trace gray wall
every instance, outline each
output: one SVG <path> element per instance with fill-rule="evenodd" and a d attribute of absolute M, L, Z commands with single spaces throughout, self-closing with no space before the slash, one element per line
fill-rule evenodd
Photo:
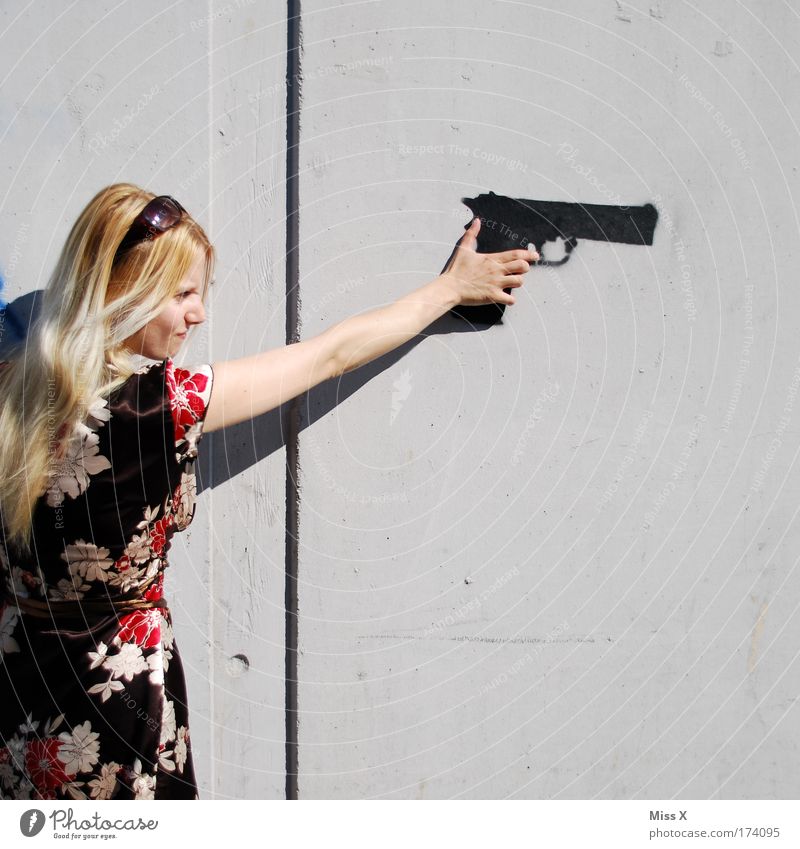
<path fill-rule="evenodd" d="M 515 3 L 319 2 L 304 0 L 300 156 L 300 314 L 305 338 L 352 314 L 390 302 L 438 274 L 470 215 L 459 199 L 485 192 L 549 200 L 658 205 L 660 218 L 652 248 L 582 241 L 564 267 L 532 270 L 500 325 L 475 330 L 447 315 L 412 344 L 307 395 L 301 404 L 299 566 L 299 795 L 309 798 L 795 798 L 798 794 L 797 530 L 800 360 L 799 299 L 792 245 L 797 226 L 799 16 L 781 0 Z M 283 344 L 285 331 L 286 6 L 274 3 L 46 3 L 6 2 L 0 10 L 2 197 L 0 201 L 0 268 L 9 302 L 42 287 L 74 216 L 100 186 L 124 178 L 177 196 L 207 225 L 221 256 L 207 323 L 184 362 L 220 360 Z M 284 589 L 286 416 L 281 412 L 205 438 L 201 503 L 192 529 L 175 541 L 171 593 L 189 684 L 199 771 L 205 797 L 281 798 L 284 784 Z"/>

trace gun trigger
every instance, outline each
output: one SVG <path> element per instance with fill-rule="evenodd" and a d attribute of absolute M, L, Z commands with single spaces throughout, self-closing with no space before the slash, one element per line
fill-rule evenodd
<path fill-rule="evenodd" d="M 558 260 L 548 260 L 544 255 L 544 245 L 542 245 L 542 249 L 539 250 L 540 258 L 535 265 L 549 266 L 551 267 L 563 265 L 569 260 L 572 249 L 577 246 L 577 240 L 574 236 L 563 240 L 564 250 L 564 256 Z"/>

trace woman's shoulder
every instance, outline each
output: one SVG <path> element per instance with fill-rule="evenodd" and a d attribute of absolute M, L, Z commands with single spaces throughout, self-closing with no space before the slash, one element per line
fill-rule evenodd
<path fill-rule="evenodd" d="M 178 459 L 182 460 L 196 455 L 197 444 L 201 436 L 210 399 L 214 376 L 212 367 L 209 363 L 187 366 L 176 366 L 171 357 L 163 360 L 144 364 L 121 386 L 119 392 L 111 398 L 110 409 L 111 414 L 134 415 L 138 417 L 156 414 L 166 422 L 174 435 Z"/>
<path fill-rule="evenodd" d="M 163 408 L 164 404 L 166 382 L 167 360 L 134 364 L 136 369 L 121 383 L 111 390 L 107 397 L 108 407 L 116 414 L 154 412 Z"/>
<path fill-rule="evenodd" d="M 138 366 L 123 385 L 130 383 L 153 383 L 163 387 L 170 396 L 187 388 L 196 391 L 213 379 L 213 374 L 210 364 L 183 366 L 176 365 L 171 357 L 158 361 L 149 361 Z"/>
<path fill-rule="evenodd" d="M 116 401 L 134 396 L 145 401 L 149 398 L 161 400 L 175 412 L 178 408 L 189 407 L 199 410 L 208 404 L 213 380 L 213 370 L 210 364 L 205 363 L 191 366 L 176 366 L 171 357 L 158 361 L 149 361 L 140 365 L 112 395 L 112 400 Z"/>

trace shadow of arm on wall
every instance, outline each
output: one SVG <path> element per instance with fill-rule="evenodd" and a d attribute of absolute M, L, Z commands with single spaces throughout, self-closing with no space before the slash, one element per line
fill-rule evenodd
<path fill-rule="evenodd" d="M 219 485 L 249 468 L 285 445 L 289 435 L 291 400 L 277 408 L 253 419 L 209 433 L 203 437 L 196 466 L 198 494 L 206 488 Z M 368 383 L 376 376 L 399 361 L 429 336 L 452 333 L 490 330 L 491 327 L 470 324 L 448 313 L 429 325 L 425 331 L 392 351 L 342 376 L 337 380 L 328 380 L 300 396 L 300 431 L 312 425 Z"/>

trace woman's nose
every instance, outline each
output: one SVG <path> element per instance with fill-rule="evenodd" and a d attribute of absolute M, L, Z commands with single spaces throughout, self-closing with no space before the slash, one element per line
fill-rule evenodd
<path fill-rule="evenodd" d="M 205 320 L 206 316 L 204 304 L 200 301 L 198 301 L 187 314 L 187 319 L 193 323 L 201 323 Z"/>

